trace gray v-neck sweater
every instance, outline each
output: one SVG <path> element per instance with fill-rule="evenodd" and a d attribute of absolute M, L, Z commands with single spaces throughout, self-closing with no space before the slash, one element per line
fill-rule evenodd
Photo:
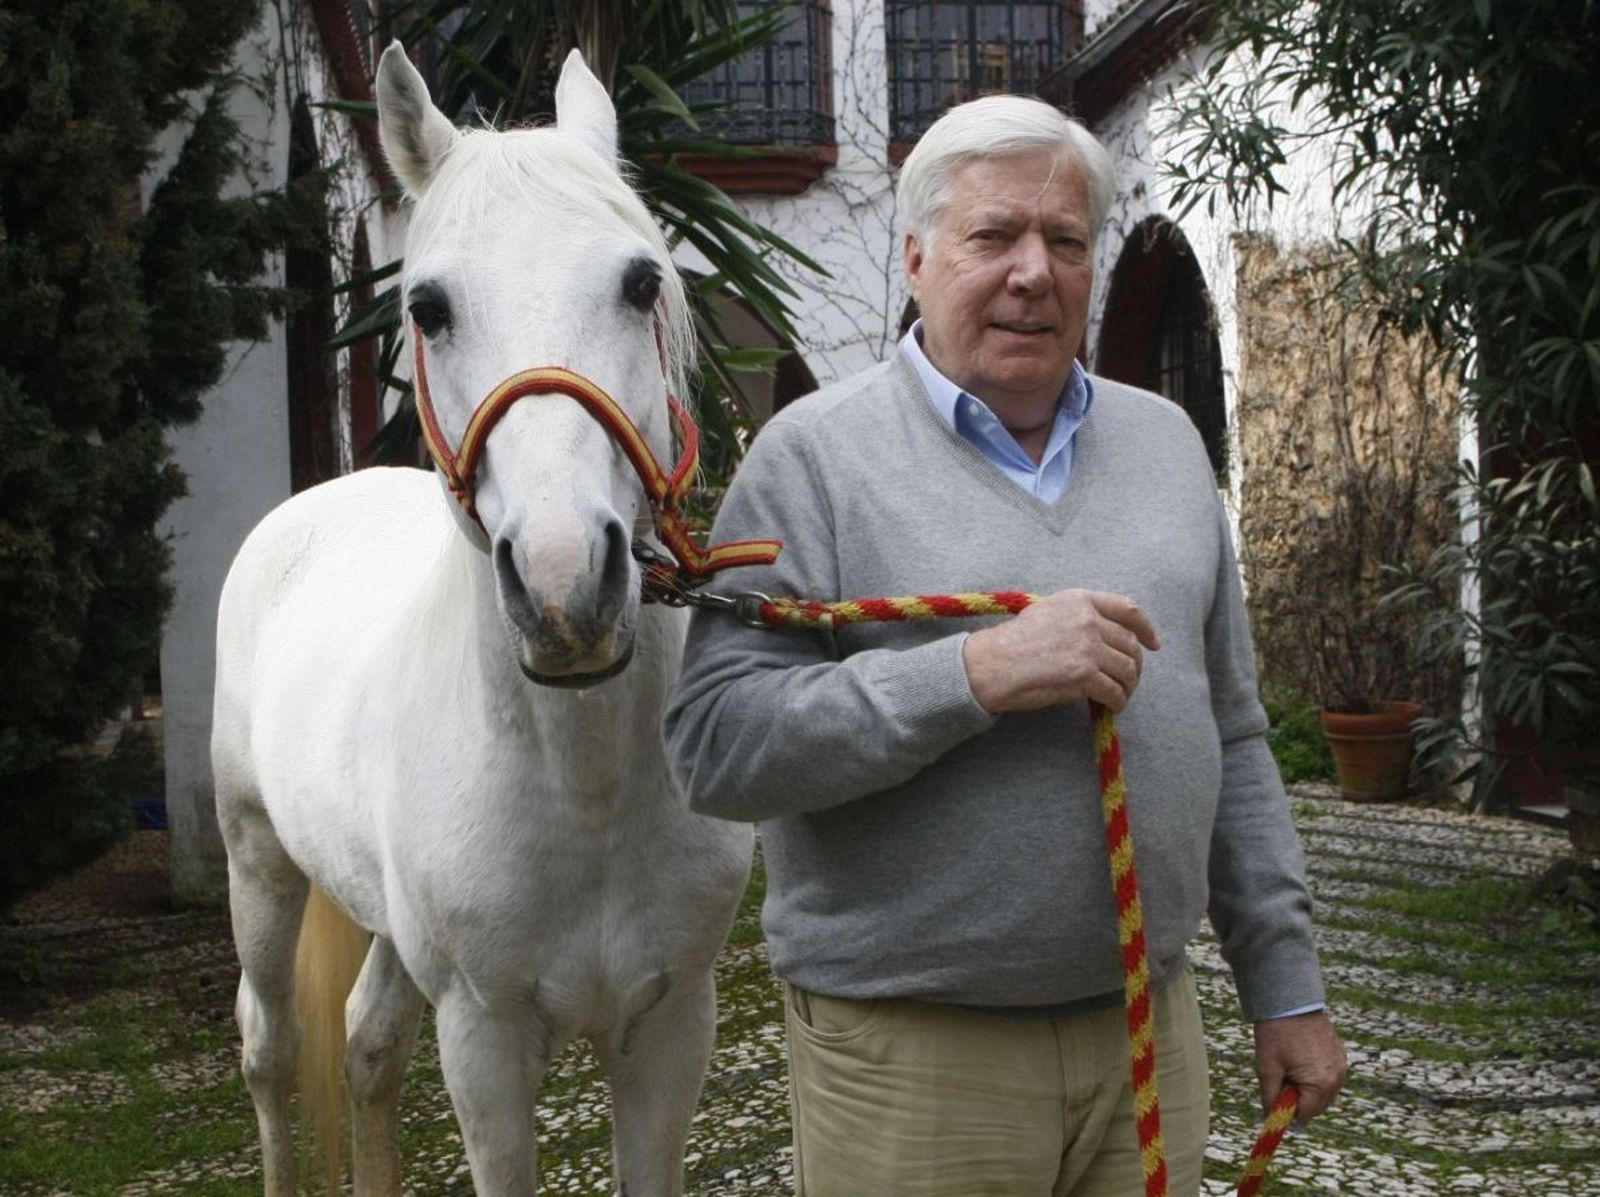
<path fill-rule="evenodd" d="M 1077 434 L 1071 479 L 1059 503 L 1041 504 L 939 420 L 911 366 L 901 356 L 791 405 L 760 431 L 723 505 L 714 539 L 781 538 L 786 546 L 777 564 L 722 574 L 722 587 L 824 599 L 995 589 L 1116 591 L 1134 598 L 1151 617 L 1164 647 L 1147 655 L 1142 681 L 1119 722 L 1153 973 L 1159 985 L 1174 976 L 1208 907 L 1252 1020 L 1323 1000 L 1302 859 L 1286 796 L 1268 750 L 1236 565 L 1205 450 L 1187 416 L 1165 399 L 1097 378 L 1095 406 Z M 960 655 L 971 621 L 851 626 L 835 634 L 750 629 L 718 614 L 696 614 L 666 726 L 675 766 L 696 811 L 760 824 L 769 882 L 763 924 L 777 975 L 812 992 L 857 998 L 898 996 L 992 1007 L 1098 1002 L 1121 991 L 1120 959 L 1086 704 L 993 718 L 973 700 Z"/>

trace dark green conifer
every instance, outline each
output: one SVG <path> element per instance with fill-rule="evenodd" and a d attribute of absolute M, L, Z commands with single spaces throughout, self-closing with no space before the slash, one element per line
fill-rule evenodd
<path fill-rule="evenodd" d="M 155 525 L 184 485 L 165 444 L 166 429 L 197 417 L 202 394 L 221 377 L 228 340 L 260 337 L 286 297 L 260 283 L 265 254 L 305 229 L 296 195 L 222 196 L 240 164 L 242 142 L 226 106 L 232 48 L 259 17 L 256 0 L 0 0 L 0 828 L 0 907 L 54 873 L 87 859 L 128 827 L 128 800 L 150 786 L 155 763 L 147 747 L 127 745 L 108 761 L 82 752 L 82 744 L 133 698 L 155 665 L 170 588 L 164 577 L 169 555 Z M 144 206 L 139 185 L 156 159 L 157 138 L 174 123 L 188 132 L 176 162 Z"/>

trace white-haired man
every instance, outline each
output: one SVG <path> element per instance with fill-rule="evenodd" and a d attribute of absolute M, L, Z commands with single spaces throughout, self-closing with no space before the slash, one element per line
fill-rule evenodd
<path fill-rule="evenodd" d="M 973 630 L 954 623 L 852 625 L 831 635 L 753 630 L 711 614 L 697 616 L 666 728 L 693 808 L 761 824 L 769 887 L 764 919 L 773 968 L 786 983 L 797 1190 L 806 1197 L 1130 1197 L 1143 1191 L 1123 1017 L 1116 921 L 1102 834 L 1086 698 L 1119 711 L 1156 997 L 1158 1075 L 1173 1193 L 1197 1193 L 1209 1118 L 1205 1050 L 1185 947 L 1209 909 L 1254 1032 L 1263 1099 L 1291 1080 L 1301 1088 L 1301 1118 L 1319 1114 L 1344 1081 L 1344 1052 L 1325 1014 L 1301 853 L 1266 739 L 1236 565 L 1204 446 L 1182 410 L 1158 397 L 1086 375 L 1074 360 L 1087 322 L 1094 239 L 1115 187 L 1110 159 L 1092 136 L 1043 102 L 994 96 L 955 108 L 930 129 L 904 164 L 900 188 L 907 275 L 923 316 L 892 360 L 794 404 L 764 427 L 728 494 L 716 538 L 781 537 L 787 545 L 775 566 L 741 571 L 740 585 L 813 599 L 1019 588 L 1047 595 L 1016 618 Z"/>

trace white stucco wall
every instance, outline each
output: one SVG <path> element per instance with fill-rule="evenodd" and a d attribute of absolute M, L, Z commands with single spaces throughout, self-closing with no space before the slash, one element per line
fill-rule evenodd
<path fill-rule="evenodd" d="M 753 219 L 770 227 L 820 263 L 830 274 L 826 279 L 783 258 L 774 263 L 799 294 L 789 302 L 798 334 L 800 354 L 823 385 L 875 364 L 891 353 L 907 294 L 901 273 L 893 200 L 893 177 L 888 164 L 888 104 L 886 50 L 881 0 L 836 0 L 832 8 L 833 96 L 838 154 L 838 164 L 799 196 L 740 196 L 737 201 Z M 703 269 L 704 262 L 684 253 L 682 264 Z"/>
<path fill-rule="evenodd" d="M 1236 215 L 1219 198 L 1214 210 L 1203 201 L 1186 214 L 1180 214 L 1168 168 L 1183 158 L 1183 141 L 1172 120 L 1173 105 L 1182 100 L 1185 72 L 1206 62 L 1209 51 L 1202 46 L 1182 56 L 1145 85 L 1137 88 L 1094 131 L 1111 153 L 1118 169 L 1118 191 L 1096 247 L 1096 275 L 1088 333 L 1091 369 L 1096 364 L 1112 274 L 1132 232 L 1149 217 L 1161 217 L 1176 224 L 1191 247 L 1215 307 L 1223 366 L 1231 461 L 1240 461 L 1236 410 L 1239 369 L 1239 326 L 1236 298 L 1235 238 L 1246 232 L 1268 234 L 1285 246 L 1325 242 L 1336 235 L 1353 233 L 1360 214 L 1354 207 L 1333 205 L 1333 166 L 1316 145 L 1304 144 L 1292 151 L 1280 178 L 1288 190 L 1271 205 L 1257 204 Z M 1236 513 L 1243 471 L 1234 468 L 1229 475 L 1229 506 Z M 1229 64 L 1230 71 L 1243 72 L 1250 68 L 1243 62 Z"/>
<path fill-rule="evenodd" d="M 174 600 L 165 628 L 161 655 L 167 808 L 172 835 L 174 897 L 181 902 L 214 902 L 225 893 L 225 862 L 216 822 L 209 755 L 216 602 L 234 552 L 257 521 L 290 493 L 287 356 L 283 323 L 275 321 L 266 340 L 233 346 L 224 378 L 207 396 L 199 420 L 169 433 L 173 456 L 188 478 L 189 495 L 173 505 L 160 529 L 172 548 Z M 271 6 L 235 54 L 245 82 L 233 93 L 234 112 L 252 147 L 252 160 L 236 185 L 240 191 L 283 184 L 287 171 L 291 104 L 302 91 L 314 99 L 331 93 L 307 18 L 293 6 Z M 315 119 L 324 161 L 344 161 L 330 201 L 336 244 L 348 252 L 357 218 L 381 224 L 360 154 L 342 117 L 320 112 Z M 373 262 L 381 263 L 390 238 L 382 228 L 369 226 Z M 268 267 L 267 282 L 282 284 L 284 264 L 278 257 Z M 341 427 L 348 429 L 348 391 L 341 385 Z M 145 190 L 170 166 L 170 154 L 156 168 Z M 335 261 L 335 277 L 348 277 L 349 261 Z M 343 383 L 346 366 L 341 354 L 338 369 Z M 349 465 L 348 432 L 342 454 Z"/>
<path fill-rule="evenodd" d="M 1101 31 L 1115 14 L 1128 6 L 1130 0 L 1084 0 L 1083 5 L 1084 24 L 1086 36 L 1091 38 Z"/>

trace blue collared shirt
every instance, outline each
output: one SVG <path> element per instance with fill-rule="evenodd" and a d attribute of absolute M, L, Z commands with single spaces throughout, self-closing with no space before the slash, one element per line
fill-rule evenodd
<path fill-rule="evenodd" d="M 928 359 L 920 344 L 921 323 L 919 319 L 901 340 L 901 347 L 916 370 L 943 423 L 965 439 L 1016 484 L 1045 503 L 1054 505 L 1065 491 L 1071 472 L 1075 433 L 1088 414 L 1093 401 L 1093 386 L 1082 366 L 1075 361 L 1058 405 L 1049 438 L 1037 465 L 987 405 L 944 376 Z"/>

